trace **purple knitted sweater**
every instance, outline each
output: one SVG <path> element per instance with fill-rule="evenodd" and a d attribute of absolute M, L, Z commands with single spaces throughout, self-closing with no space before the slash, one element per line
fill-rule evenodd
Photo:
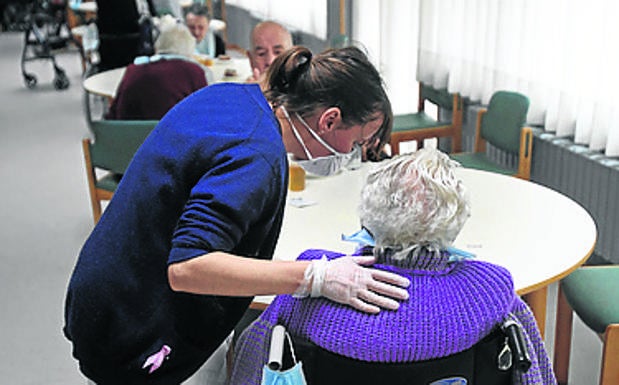
<path fill-rule="evenodd" d="M 499 323 L 509 317 L 522 325 L 532 357 L 532 367 L 522 378 L 522 384 L 556 384 L 554 376 L 533 316 L 526 304 L 515 294 L 511 277 L 507 270 L 499 266 L 479 261 L 448 262 L 448 256 L 434 258 L 422 256 L 410 262 L 402 262 L 385 259 L 374 267 L 398 273 L 411 279 L 410 299 L 401 303 L 397 311 L 382 311 L 376 315 L 361 313 L 348 306 L 335 303 L 325 299 L 296 299 L 289 295 L 278 296 L 264 312 L 240 337 L 235 348 L 235 358 L 230 385 L 260 385 L 262 367 L 267 360 L 271 329 L 277 324 L 282 324 L 293 334 L 306 338 L 324 349 L 351 358 L 372 362 L 398 363 L 419 361 L 447 356 L 468 349 L 485 336 Z M 319 259 L 324 255 L 331 259 L 342 255 L 322 250 L 309 250 L 300 255 L 299 260 Z"/>

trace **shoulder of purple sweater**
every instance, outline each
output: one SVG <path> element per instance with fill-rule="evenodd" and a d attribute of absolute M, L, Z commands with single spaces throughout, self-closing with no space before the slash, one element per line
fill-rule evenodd
<path fill-rule="evenodd" d="M 503 275 L 509 276 L 511 280 L 511 274 L 508 269 L 500 265 L 489 262 L 478 260 L 467 260 L 462 262 L 479 269 L 486 269 L 494 271 Z"/>
<path fill-rule="evenodd" d="M 509 270 L 502 266 L 488 262 L 476 260 L 468 260 L 462 262 L 462 268 L 473 271 L 476 271 L 479 276 L 484 278 L 487 284 L 491 284 L 503 286 L 503 290 L 512 291 L 514 290 L 513 278 Z"/>

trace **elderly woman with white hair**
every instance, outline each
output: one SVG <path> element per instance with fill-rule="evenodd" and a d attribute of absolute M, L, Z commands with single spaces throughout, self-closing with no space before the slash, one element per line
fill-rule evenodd
<path fill-rule="evenodd" d="M 502 267 L 463 256 L 451 246 L 470 214 L 470 207 L 463 184 L 453 171 L 458 164 L 441 152 L 431 149 L 423 149 L 409 155 L 403 155 L 380 164 L 370 173 L 361 194 L 360 215 L 361 225 L 371 237 L 359 253 L 371 253 L 376 259 L 376 268 L 394 272 L 410 279 L 409 298 L 395 311 L 384 311 L 378 314 L 365 314 L 344 306 L 321 299 L 304 299 L 282 294 L 241 335 L 236 346 L 231 385 L 265 384 L 274 373 L 266 366 L 271 332 L 276 325 L 283 325 L 295 339 L 294 347 L 304 366 L 308 383 L 323 385 L 333 383 L 372 384 L 381 382 L 391 384 L 494 384 L 475 366 L 477 372 L 472 379 L 464 375 L 449 375 L 450 370 L 466 362 L 472 349 L 486 349 L 491 337 L 500 342 L 485 366 L 511 365 L 517 366 L 517 353 L 528 353 L 528 370 L 505 371 L 506 383 L 539 384 L 556 384 L 547 354 L 530 309 L 515 293 L 510 273 Z M 317 272 L 327 260 L 339 258 L 342 254 L 324 250 L 307 250 L 297 259 L 312 260 Z M 523 351 L 511 352 L 506 339 L 505 326 L 516 325 Z M 495 378 L 494 371 L 487 375 Z"/>
<path fill-rule="evenodd" d="M 175 105 L 184 98 L 207 85 L 207 80 L 204 68 L 192 59 L 195 48 L 195 40 L 185 25 L 174 20 L 160 25 L 160 33 L 155 43 L 156 54 L 150 57 L 144 56 L 137 57 L 134 62 L 127 67 L 117 90 L 116 96 L 106 116 L 107 119 L 134 120 L 159 120 Z"/>

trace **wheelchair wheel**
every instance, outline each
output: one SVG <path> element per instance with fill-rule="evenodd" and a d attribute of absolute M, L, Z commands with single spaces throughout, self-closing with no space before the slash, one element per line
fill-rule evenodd
<path fill-rule="evenodd" d="M 33 89 L 37 84 L 37 80 L 36 76 L 29 74 L 24 74 L 24 80 L 26 84 L 26 85 L 29 89 Z"/>

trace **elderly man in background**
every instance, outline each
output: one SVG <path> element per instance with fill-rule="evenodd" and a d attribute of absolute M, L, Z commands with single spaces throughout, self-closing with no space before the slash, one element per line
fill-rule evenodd
<path fill-rule="evenodd" d="M 253 28 L 250 39 L 251 41 L 251 47 L 248 53 L 253 73 L 253 75 L 250 81 L 257 81 L 263 76 L 267 69 L 279 54 L 287 50 L 293 46 L 293 41 L 290 32 L 282 25 L 273 21 L 264 21 L 259 23 Z"/>
<path fill-rule="evenodd" d="M 185 16 L 185 23 L 196 40 L 196 52 L 213 58 L 226 53 L 225 43 L 221 37 L 213 32 L 210 28 L 210 16 L 207 8 L 205 5 L 198 3 L 193 3 L 187 10 Z"/>

